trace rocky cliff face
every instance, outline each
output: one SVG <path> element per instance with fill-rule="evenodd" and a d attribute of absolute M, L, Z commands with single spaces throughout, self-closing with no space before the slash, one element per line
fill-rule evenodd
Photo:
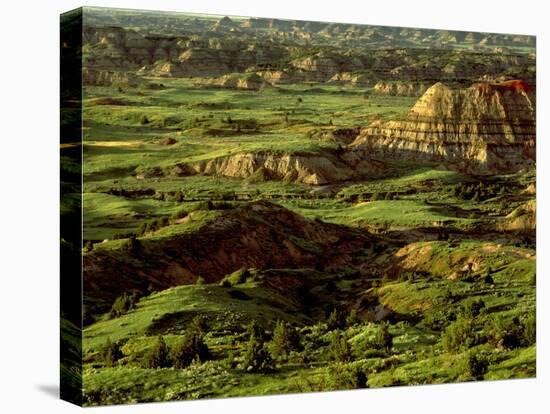
<path fill-rule="evenodd" d="M 468 88 L 454 89 L 439 82 L 427 90 L 403 119 L 389 122 L 375 122 L 361 132 L 358 138 L 351 144 L 350 150 L 372 156 L 387 156 L 398 159 L 444 161 L 456 164 L 459 168 L 476 173 L 491 173 L 497 171 L 516 171 L 535 163 L 536 129 L 535 96 L 534 89 L 522 81 L 510 81 L 499 83 L 478 83 Z"/>

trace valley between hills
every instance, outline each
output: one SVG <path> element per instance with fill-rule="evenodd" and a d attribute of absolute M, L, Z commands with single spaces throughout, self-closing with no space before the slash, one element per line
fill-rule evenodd
<path fill-rule="evenodd" d="M 82 146 L 66 141 L 61 151 L 62 177 L 76 173 L 70 154 L 83 150 L 83 247 L 61 242 L 66 255 L 82 256 L 84 301 L 82 341 L 84 405 L 94 405 L 303 392 L 532 377 L 536 376 L 536 99 L 534 38 L 528 36 L 229 17 L 177 14 L 84 8 Z M 78 348 L 78 323 L 64 318 L 64 346 Z M 70 215 L 74 207 L 69 196 L 62 200 L 62 211 Z"/>

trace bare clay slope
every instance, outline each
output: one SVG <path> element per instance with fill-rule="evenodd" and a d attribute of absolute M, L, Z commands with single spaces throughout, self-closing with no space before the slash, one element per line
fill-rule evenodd
<path fill-rule="evenodd" d="M 535 90 L 523 81 L 509 81 L 500 83 L 479 83 L 467 88 L 454 89 L 441 83 L 436 84 L 429 88 L 402 120 L 374 123 L 364 130 L 351 146 L 352 151 L 373 155 L 381 155 L 399 159 L 443 161 L 454 163 L 462 169 L 475 173 L 513 172 L 535 164 L 536 131 Z"/>

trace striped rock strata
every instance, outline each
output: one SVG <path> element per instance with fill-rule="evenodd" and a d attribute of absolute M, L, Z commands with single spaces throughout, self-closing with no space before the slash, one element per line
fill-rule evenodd
<path fill-rule="evenodd" d="M 349 148 L 352 152 L 356 152 L 368 157 L 447 162 L 469 172 L 482 174 L 517 171 L 535 164 L 536 154 L 536 128 L 535 93 L 534 88 L 522 81 L 509 81 L 500 83 L 478 83 L 468 88 L 454 89 L 440 83 L 431 86 L 402 120 L 375 122 L 363 130 Z"/>

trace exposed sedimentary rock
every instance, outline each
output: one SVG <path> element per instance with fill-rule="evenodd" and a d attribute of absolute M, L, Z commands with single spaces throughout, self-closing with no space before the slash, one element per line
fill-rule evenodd
<path fill-rule="evenodd" d="M 532 199 L 512 211 L 505 219 L 499 227 L 501 230 L 518 231 L 522 232 L 527 231 L 534 231 L 536 228 L 536 200 Z"/>
<path fill-rule="evenodd" d="M 372 156 L 389 156 L 400 159 L 443 161 L 454 163 L 460 168 L 478 173 L 490 173 L 496 171 L 516 171 L 535 163 L 536 128 L 535 97 L 534 89 L 522 81 L 510 81 L 499 83 L 478 83 L 468 88 L 454 89 L 440 83 L 432 85 L 403 119 L 385 122 L 375 122 L 361 132 L 358 138 L 350 146 L 350 150 Z"/>
<path fill-rule="evenodd" d="M 254 73 L 247 73 L 243 74 L 231 74 L 212 79 L 202 79 L 196 82 L 196 86 L 213 87 L 233 89 L 256 90 L 260 90 L 261 88 L 271 86 L 259 76 Z"/>
<path fill-rule="evenodd" d="M 182 176 L 198 174 L 215 175 L 237 178 L 242 178 L 262 180 L 282 180 L 313 185 L 321 185 L 343 181 L 362 176 L 379 176 L 386 168 L 384 163 L 370 160 L 360 159 L 353 154 L 343 154 L 341 158 L 330 154 L 307 154 L 254 152 L 256 153 L 244 153 L 215 158 L 194 163 L 182 163 L 163 170 L 140 171 L 140 178 L 163 175 Z"/>
<path fill-rule="evenodd" d="M 249 153 L 247 154 L 237 154 L 233 156 L 217 158 L 199 163 L 192 167 L 195 172 L 211 175 L 219 175 L 244 178 L 250 177 L 259 171 L 265 174 L 266 178 L 281 179 L 315 185 L 323 184 L 350 179 L 355 172 L 342 162 L 318 155 L 275 154 L 261 153 Z"/>
<path fill-rule="evenodd" d="M 135 87 L 145 83 L 141 78 L 130 72 L 123 72 L 103 70 L 99 70 L 84 68 L 82 72 L 82 77 L 84 85 L 97 86 L 116 86 Z"/>
<path fill-rule="evenodd" d="M 379 81 L 374 87 L 374 92 L 378 94 L 384 95 L 399 96 L 419 96 L 423 95 L 426 91 L 428 87 L 425 83 L 419 82 L 406 82 L 384 81 Z"/>
<path fill-rule="evenodd" d="M 257 71 L 256 74 L 266 81 L 272 84 L 277 83 L 286 83 L 299 82 L 304 80 L 304 76 L 298 72 L 294 72 L 275 70 L 265 70 L 263 71 Z"/>
<path fill-rule="evenodd" d="M 347 84 L 355 86 L 367 86 L 372 85 L 375 76 L 374 74 L 364 73 L 342 72 L 343 73 L 338 73 L 330 78 L 329 82 L 334 83 L 343 84 Z"/>

